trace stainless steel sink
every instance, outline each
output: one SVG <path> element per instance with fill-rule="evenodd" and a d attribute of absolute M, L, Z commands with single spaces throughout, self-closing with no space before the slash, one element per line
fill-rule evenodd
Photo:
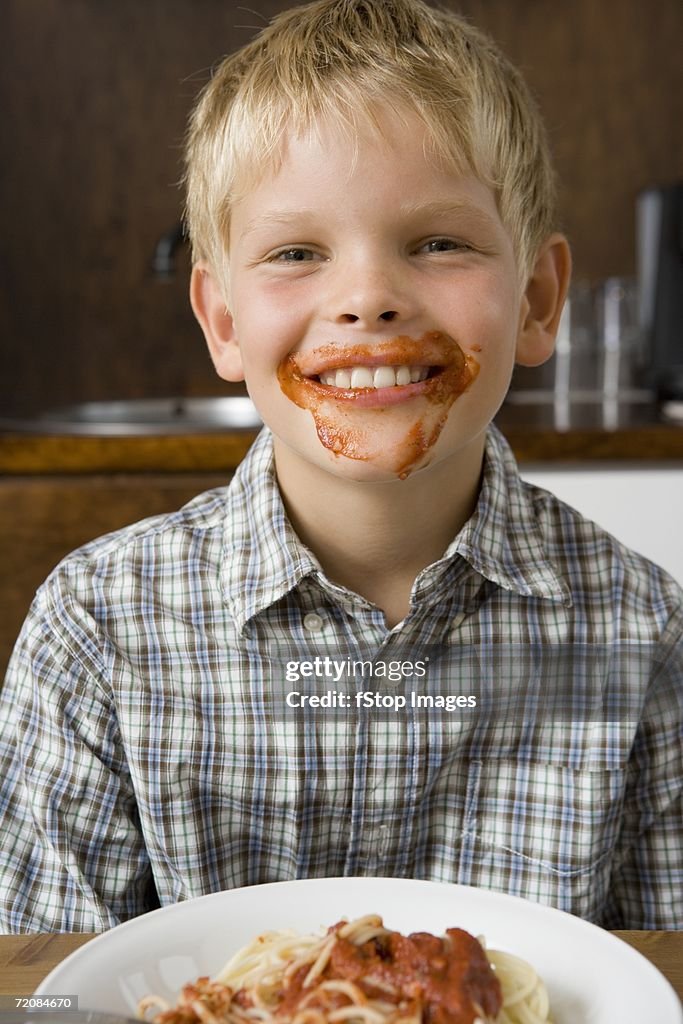
<path fill-rule="evenodd" d="M 263 424 L 251 400 L 245 396 L 230 397 L 176 398 L 87 402 L 55 409 L 27 419 L 0 419 L 0 430 L 12 432 L 70 435 L 122 436 L 208 433 L 258 429 Z"/>

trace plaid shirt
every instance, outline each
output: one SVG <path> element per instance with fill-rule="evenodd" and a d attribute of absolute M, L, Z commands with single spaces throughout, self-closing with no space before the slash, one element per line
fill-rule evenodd
<path fill-rule="evenodd" d="M 0 931 L 99 931 L 148 909 L 234 886 L 311 876 L 384 875 L 449 881 L 502 890 L 564 909 L 609 927 L 672 928 L 683 926 L 683 820 L 681 814 L 681 593 L 672 579 L 546 492 L 521 482 L 509 447 L 495 428 L 490 428 L 478 507 L 439 561 L 420 572 L 413 586 L 410 615 L 390 631 L 377 607 L 326 578 L 317 560 L 292 531 L 275 481 L 270 433 L 264 430 L 228 486 L 200 495 L 177 513 L 153 518 L 98 540 L 65 558 L 38 592 L 15 649 L 0 708 Z M 435 698 L 477 692 L 478 707 L 412 709 L 415 692 Z M 342 693 L 352 708 L 302 706 L 303 695 L 337 700 Z M 380 665 L 413 667 L 399 682 L 380 674 Z M 378 707 L 357 707 L 355 693 L 377 695 Z M 667 678 L 663 700 L 652 687 Z"/>

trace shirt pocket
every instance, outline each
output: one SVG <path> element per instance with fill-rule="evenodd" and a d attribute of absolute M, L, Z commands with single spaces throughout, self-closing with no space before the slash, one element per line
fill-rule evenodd
<path fill-rule="evenodd" d="M 621 821 L 626 770 L 621 766 L 577 768 L 556 761 L 514 760 L 490 757 L 470 761 L 467 770 L 467 786 L 460 852 L 459 881 L 467 884 L 496 888 L 562 909 L 590 920 L 599 920 L 608 895 L 613 858 Z"/>

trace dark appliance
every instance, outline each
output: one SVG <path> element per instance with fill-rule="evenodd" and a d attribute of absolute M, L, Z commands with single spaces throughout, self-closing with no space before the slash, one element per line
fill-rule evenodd
<path fill-rule="evenodd" d="M 653 388 L 660 402 L 677 404 L 683 401 L 683 182 L 659 188 L 648 188 L 638 195 L 636 210 L 636 233 L 640 325 L 649 354 L 646 383 Z"/>

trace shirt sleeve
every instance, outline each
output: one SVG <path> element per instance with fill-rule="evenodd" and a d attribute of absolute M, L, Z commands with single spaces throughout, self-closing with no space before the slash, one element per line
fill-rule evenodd
<path fill-rule="evenodd" d="M 665 632 L 664 657 L 658 661 L 631 754 L 628 783 L 624 801 L 619 847 L 615 858 L 605 925 L 611 928 L 657 930 L 677 930 L 683 928 L 683 617 L 679 609 L 671 618 Z"/>
<path fill-rule="evenodd" d="M 149 909 L 154 900 L 150 866 L 140 828 L 134 793 L 118 728 L 117 718 L 100 653 L 103 646 L 92 617 L 51 580 L 39 591 L 16 645 L 0 697 L 0 933 L 39 932 L 100 932 Z"/>

